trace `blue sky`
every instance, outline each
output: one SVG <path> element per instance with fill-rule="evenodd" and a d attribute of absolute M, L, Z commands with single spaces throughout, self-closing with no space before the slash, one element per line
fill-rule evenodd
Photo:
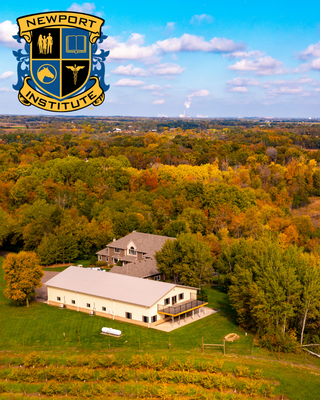
<path fill-rule="evenodd" d="M 11 88 L 17 82 L 16 67 L 17 63 L 11 51 L 18 47 L 11 36 L 17 32 L 16 19 L 21 16 L 46 11 L 60 11 L 69 10 L 80 11 L 102 17 L 106 21 L 102 31 L 108 36 L 101 47 L 111 52 L 106 61 L 106 83 L 111 85 L 103 104 L 95 109 L 84 109 L 74 113 L 81 115 L 161 116 L 176 117 L 182 116 L 201 117 L 320 117 L 320 3 L 308 0 L 303 2 L 274 0 L 268 2 L 246 1 L 230 1 L 226 3 L 215 1 L 173 1 L 149 2 L 140 0 L 116 2 L 96 1 L 92 3 L 66 3 L 58 0 L 54 2 L 55 8 L 46 9 L 40 1 L 27 2 L 19 0 L 13 3 L 7 2 L 1 5 L 0 22 L 0 114 L 53 114 L 36 108 L 21 105 L 18 100 L 18 92 Z"/>

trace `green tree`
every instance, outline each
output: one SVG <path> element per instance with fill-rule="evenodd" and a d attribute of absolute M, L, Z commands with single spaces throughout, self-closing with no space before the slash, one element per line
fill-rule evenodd
<path fill-rule="evenodd" d="M 57 259 L 63 262 L 63 264 L 67 261 L 71 262 L 71 260 L 75 259 L 78 255 L 78 247 L 77 242 L 73 234 L 67 231 L 64 226 L 59 226 L 55 231 L 58 239 L 57 240 Z"/>
<path fill-rule="evenodd" d="M 4 241 L 9 235 L 11 231 L 11 224 L 9 215 L 0 207 L 0 245 L 1 247 Z"/>
<path fill-rule="evenodd" d="M 308 257 L 308 263 L 302 272 L 302 279 L 303 287 L 301 299 L 301 304 L 299 308 L 300 314 L 302 318 L 300 341 L 303 345 L 304 333 L 305 329 L 308 318 L 319 318 L 320 314 L 320 268 L 319 261 L 312 255 Z"/>
<path fill-rule="evenodd" d="M 7 282 L 7 286 L 4 291 L 4 295 L 18 304 L 26 303 L 29 307 L 29 301 L 36 296 L 35 287 L 42 287 L 41 280 L 43 276 L 43 271 L 38 259 L 36 253 L 22 251 L 17 254 L 11 253 L 7 256 L 3 263 L 3 269 L 5 273 L 5 278 Z"/>
<path fill-rule="evenodd" d="M 47 236 L 48 235 L 43 236 L 43 237 L 40 244 L 37 249 L 37 253 L 39 258 L 40 258 L 41 264 L 44 264 L 48 266 L 50 264 L 54 263 L 59 258 L 58 253 L 58 239 L 54 234 L 50 234 Z"/>
<path fill-rule="evenodd" d="M 175 241 L 167 240 L 164 245 L 161 251 L 157 252 L 155 257 L 157 261 L 159 270 L 166 275 L 166 278 L 172 280 L 176 283 L 180 280 L 186 285 L 198 287 L 204 284 L 209 283 L 212 277 L 213 270 L 212 268 L 213 260 L 209 246 L 205 243 L 197 239 L 197 236 L 193 234 L 188 233 L 179 235 Z"/>

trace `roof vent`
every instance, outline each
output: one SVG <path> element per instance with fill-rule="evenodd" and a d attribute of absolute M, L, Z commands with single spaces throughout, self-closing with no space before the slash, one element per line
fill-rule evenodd
<path fill-rule="evenodd" d="M 136 229 L 135 231 L 134 229 L 132 233 L 136 233 Z"/>

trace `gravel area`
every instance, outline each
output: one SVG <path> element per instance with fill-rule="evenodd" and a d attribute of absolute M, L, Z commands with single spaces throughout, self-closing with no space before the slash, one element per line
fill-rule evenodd
<path fill-rule="evenodd" d="M 41 281 L 43 285 L 41 288 L 37 288 L 36 291 L 36 292 L 38 295 L 36 300 L 39 302 L 46 302 L 48 298 L 47 295 L 47 287 L 43 284 L 61 272 L 50 271 L 46 271 L 45 270 L 44 275 Z"/>

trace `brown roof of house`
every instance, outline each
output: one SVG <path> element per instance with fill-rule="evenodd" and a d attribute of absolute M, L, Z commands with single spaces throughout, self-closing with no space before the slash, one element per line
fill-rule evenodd
<path fill-rule="evenodd" d="M 135 261 L 135 262 L 127 264 L 123 266 L 115 266 L 108 272 L 114 273 L 141 278 L 145 278 L 160 274 L 157 265 L 156 260 L 152 259 L 145 259 L 143 260 Z"/>
<path fill-rule="evenodd" d="M 108 249 L 106 248 L 104 249 L 103 249 L 97 252 L 96 254 L 101 255 L 103 255 L 108 256 L 109 254 Z"/>
<path fill-rule="evenodd" d="M 158 301 L 172 289 L 178 285 L 133 277 L 107 272 L 98 271 L 87 268 L 80 268 L 71 266 L 44 284 L 48 286 L 95 296 L 124 302 L 134 304 L 150 307 Z"/>
<path fill-rule="evenodd" d="M 130 242 L 132 241 L 136 247 L 137 251 L 146 253 L 150 257 L 154 256 L 156 251 L 160 251 L 164 244 L 168 240 L 175 240 L 175 238 L 163 236 L 144 233 L 134 231 L 126 236 L 108 244 L 107 246 L 114 248 L 126 249 Z"/>

